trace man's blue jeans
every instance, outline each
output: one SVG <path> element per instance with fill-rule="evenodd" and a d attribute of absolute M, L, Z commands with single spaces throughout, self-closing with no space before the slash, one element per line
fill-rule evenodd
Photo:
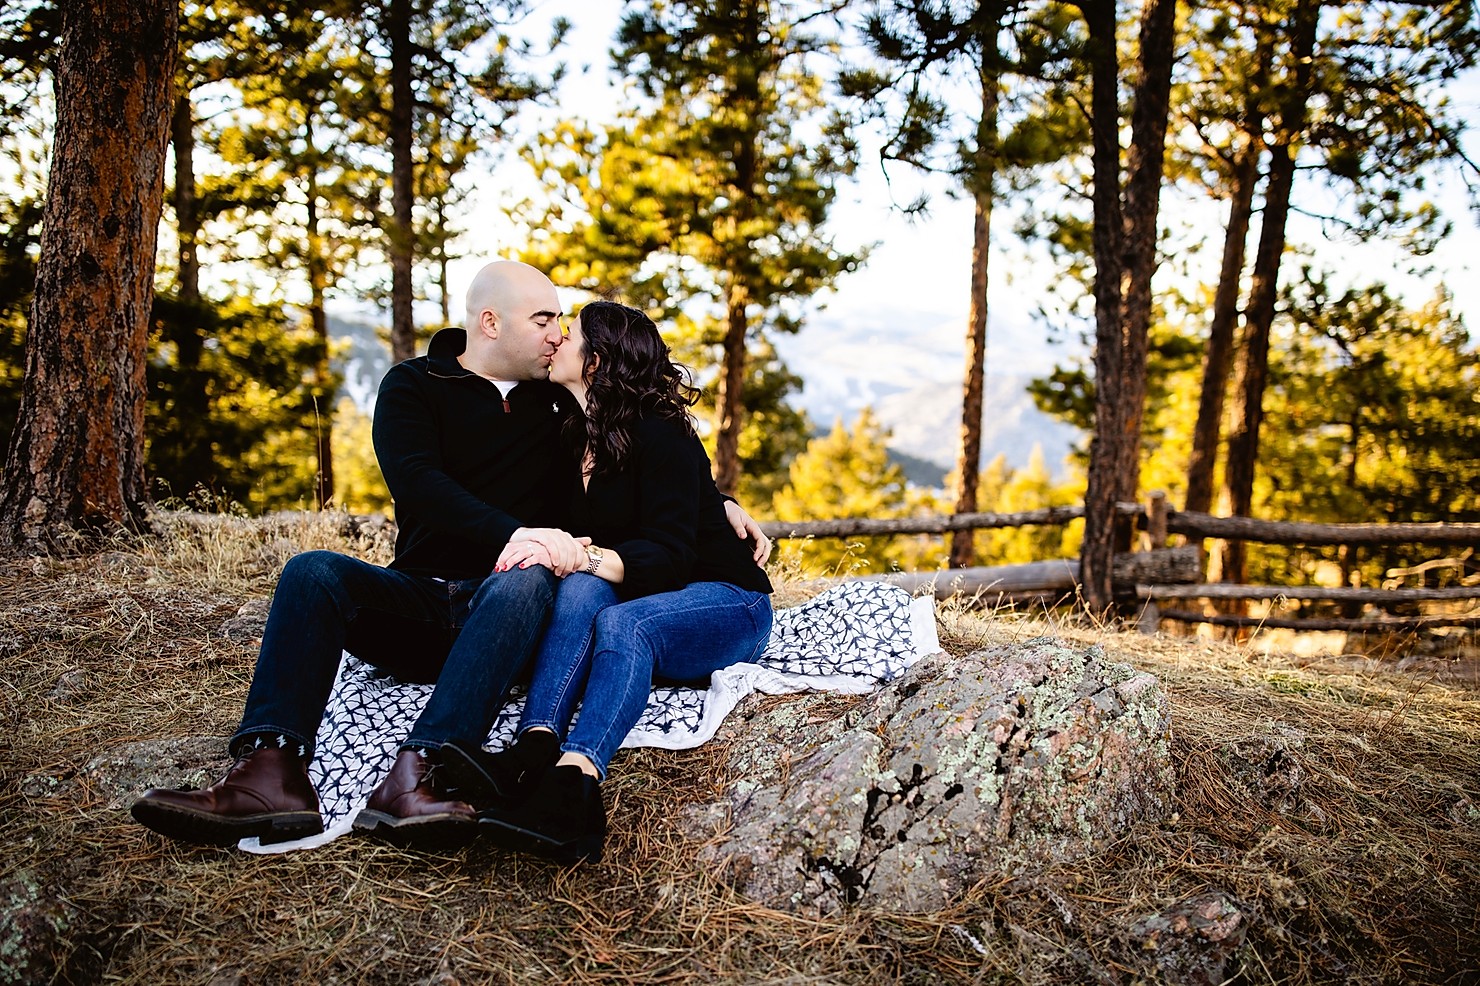
<path fill-rule="evenodd" d="M 677 591 L 652 595 L 619 604 L 613 586 L 598 577 L 576 572 L 560 582 L 549 629 L 536 655 L 534 673 L 519 732 L 540 725 L 565 738 L 576 700 L 581 702 L 580 715 L 561 748 L 587 756 L 605 778 L 610 759 L 644 711 L 654 679 L 681 684 L 706 684 L 712 671 L 737 663 L 756 660 L 768 642 L 773 617 L 769 596 L 720 582 L 697 582 Z"/>
<path fill-rule="evenodd" d="M 537 566 L 492 574 L 483 579 L 445 581 L 398 572 L 329 551 L 311 551 L 290 558 L 276 587 L 241 725 L 232 739 L 233 749 L 246 735 L 282 733 L 311 751 L 344 650 L 403 681 L 437 685 L 402 748 L 437 748 L 451 739 L 481 745 L 517 674 L 526 667 L 549 616 L 557 580 L 548 568 Z"/>

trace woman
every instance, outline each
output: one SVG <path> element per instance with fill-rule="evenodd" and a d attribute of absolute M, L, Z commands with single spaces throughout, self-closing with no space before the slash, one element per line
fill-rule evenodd
<path fill-rule="evenodd" d="M 455 743 L 442 747 L 444 768 L 459 791 L 475 804 L 490 835 L 505 846 L 564 861 L 599 860 L 605 833 L 605 813 L 599 786 L 611 757 L 644 710 L 654 677 L 682 683 L 706 683 L 713 670 L 757 658 L 768 640 L 772 618 L 769 581 L 746 543 L 735 537 L 687 409 L 697 400 L 651 319 L 638 310 L 608 301 L 585 305 L 553 360 L 550 379 L 567 387 L 585 413 L 572 418 L 568 437 L 581 467 L 581 486 L 572 490 L 572 532 L 591 538 L 587 568 L 561 580 L 548 632 L 541 643 L 515 745 L 496 755 Z M 525 541 L 505 548 L 498 569 L 550 563 L 540 544 Z M 582 707 L 573 729 L 569 726 L 577 699 Z"/>

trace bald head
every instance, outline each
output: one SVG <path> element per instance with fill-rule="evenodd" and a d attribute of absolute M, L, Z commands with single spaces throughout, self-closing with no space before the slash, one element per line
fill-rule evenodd
<path fill-rule="evenodd" d="M 478 323 L 480 314 L 487 309 L 503 312 L 511 308 L 511 302 L 522 295 L 546 291 L 553 295 L 555 289 L 548 277 L 533 266 L 517 261 L 496 261 L 483 266 L 473 278 L 466 295 L 466 326 L 471 332 Z"/>
<path fill-rule="evenodd" d="M 473 278 L 466 295 L 467 348 L 460 360 L 466 368 L 483 375 L 506 380 L 540 379 L 547 377 L 550 361 L 561 340 L 559 300 L 554 285 L 546 275 L 530 265 L 515 261 L 498 261 L 485 265 Z"/>

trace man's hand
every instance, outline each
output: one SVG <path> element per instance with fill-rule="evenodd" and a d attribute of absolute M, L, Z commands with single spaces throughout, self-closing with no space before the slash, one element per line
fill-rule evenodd
<path fill-rule="evenodd" d="M 560 577 L 585 568 L 588 561 L 584 546 L 590 544 L 590 538 L 576 538 L 562 530 L 554 528 L 527 528 L 521 527 L 514 532 L 499 559 L 499 571 L 527 563 L 544 564 Z M 543 549 L 543 554 L 535 550 L 530 545 Z M 510 560 L 510 564 L 505 564 L 506 558 Z"/>
<path fill-rule="evenodd" d="M 754 538 L 753 559 L 757 565 L 764 566 L 769 558 L 772 550 L 772 542 L 762 531 L 758 523 L 741 507 L 735 501 L 725 500 L 726 518 L 741 539 Z"/>

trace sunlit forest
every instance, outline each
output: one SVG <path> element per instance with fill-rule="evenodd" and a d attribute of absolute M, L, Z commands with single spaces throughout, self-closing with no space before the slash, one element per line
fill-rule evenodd
<path fill-rule="evenodd" d="M 1480 21 L 1473 0 L 6 0 L 0 4 L 0 983 L 487 983 L 1455 984 L 1480 982 L 1480 350 L 1466 321 L 1480 315 Z M 712 490 L 648 326 L 633 314 L 564 318 L 603 298 L 646 310 L 701 392 L 691 411 L 714 472 Z M 612 771 L 574 733 L 528 734 L 640 708 L 645 674 L 653 716 L 605 719 Z M 560 691 L 560 715 L 539 718 L 539 691 Z M 630 362 L 601 335 L 641 341 Z"/>
<path fill-rule="evenodd" d="M 1166 25 L 1146 24 L 1142 5 L 881 0 L 846 2 L 626 2 L 603 55 L 615 80 L 600 106 L 566 98 L 581 3 L 444 0 L 291 4 L 249 1 L 182 4 L 148 337 L 144 444 L 149 496 L 157 503 L 258 514 L 288 508 L 389 512 L 370 441 L 370 408 L 342 386 L 348 340 L 330 330 L 333 311 L 371 312 L 389 359 L 407 359 L 440 326 L 461 323 L 461 298 L 447 271 L 468 249 L 476 193 L 507 186 L 502 207 L 523 238 L 510 252 L 548 272 L 569 300 L 611 296 L 651 310 L 706 389 L 699 411 L 719 482 L 761 517 L 788 520 L 1032 509 L 1081 502 L 1093 486 L 1092 446 L 1112 409 L 1133 441 L 1114 483 L 1121 499 L 1165 489 L 1178 508 L 1300 521 L 1480 521 L 1480 355 L 1445 285 L 1424 278 L 1454 225 L 1474 223 L 1480 173 L 1450 95 L 1480 51 L 1471 4 L 1264 2 L 1174 3 Z M 776 352 L 779 337 L 812 331 L 813 300 L 870 263 L 867 250 L 841 244 L 830 225 L 835 207 L 867 170 L 885 168 L 898 188 L 946 189 L 871 204 L 931 219 L 932 195 L 972 202 L 977 223 L 963 349 L 958 465 L 940 488 L 912 485 L 888 453 L 889 433 L 867 409 L 849 421 L 812 421 L 794 400 L 803 382 Z M 19 1 L 0 12 L 0 234 L 0 439 L 9 442 L 20 406 L 56 116 L 59 4 Z M 1034 300 L 1044 340 L 1080 340 L 1030 391 L 1037 405 L 1084 435 L 1066 475 L 1041 459 L 1015 468 L 981 444 L 982 377 L 992 369 L 987 300 L 1013 288 L 988 261 L 1005 250 L 1050 257 L 1052 289 Z M 979 532 L 952 542 L 926 537 L 793 544 L 790 558 L 814 569 L 854 571 L 1067 558 L 1081 551 L 1078 526 Z M 1302 583 L 1333 565 L 1370 583 L 1406 558 L 1393 552 L 1253 550 L 1249 578 Z M 1361 279 L 1342 251 L 1376 241 L 1400 258 L 1390 283 Z M 1292 216 L 1319 218 L 1320 243 L 1294 238 Z M 1110 257 L 1127 264 L 1113 292 L 1099 277 Z M 1148 166 L 1159 126 L 1166 154 Z M 1124 339 L 1124 365 L 1105 361 Z"/>

